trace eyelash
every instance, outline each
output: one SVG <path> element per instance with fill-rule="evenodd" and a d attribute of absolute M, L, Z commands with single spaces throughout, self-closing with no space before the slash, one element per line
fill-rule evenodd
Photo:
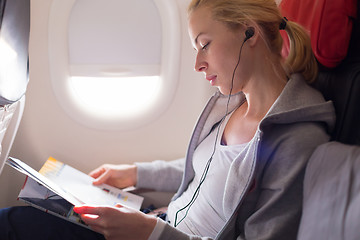
<path fill-rule="evenodd" d="M 207 49 L 208 45 L 209 47 L 210 42 L 206 43 L 201 49 L 203 50 Z"/>

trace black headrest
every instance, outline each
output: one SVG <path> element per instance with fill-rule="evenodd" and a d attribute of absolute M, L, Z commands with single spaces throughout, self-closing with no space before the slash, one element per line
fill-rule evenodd
<path fill-rule="evenodd" d="M 337 118 L 336 126 L 332 136 L 332 139 L 343 143 L 360 145 L 360 43 L 360 21 L 359 17 L 354 20 L 354 24 L 348 52 L 347 56 L 343 62 L 337 67 L 333 69 L 320 69 L 319 77 L 315 83 L 314 86 L 321 91 L 326 99 L 334 102 Z M 360 6 L 358 6 L 358 17 L 359 13 Z"/>

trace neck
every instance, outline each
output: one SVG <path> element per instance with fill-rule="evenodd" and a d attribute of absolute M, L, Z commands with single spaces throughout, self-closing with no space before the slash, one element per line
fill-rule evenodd
<path fill-rule="evenodd" d="M 264 58 L 264 56 L 260 56 L 258 60 L 260 64 L 257 65 L 258 67 L 252 71 L 255 73 L 251 76 L 250 82 L 249 80 L 243 90 L 247 100 L 247 110 L 244 117 L 249 117 L 253 119 L 261 120 L 266 114 L 275 101 L 281 93 L 287 82 L 286 74 L 282 67 L 280 63 L 276 64 L 269 64 L 269 62 L 275 63 L 270 59 Z"/>

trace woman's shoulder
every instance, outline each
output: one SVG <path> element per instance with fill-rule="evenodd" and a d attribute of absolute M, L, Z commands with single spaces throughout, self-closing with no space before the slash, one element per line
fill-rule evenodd
<path fill-rule="evenodd" d="M 289 124 L 310 123 L 323 124 L 331 131 L 335 123 L 335 110 L 332 101 L 325 101 L 321 93 L 307 84 L 303 79 L 301 75 L 297 74 L 291 78 L 278 98 L 270 109 L 268 113 L 262 121 L 260 128 L 266 127 L 266 125 Z"/>

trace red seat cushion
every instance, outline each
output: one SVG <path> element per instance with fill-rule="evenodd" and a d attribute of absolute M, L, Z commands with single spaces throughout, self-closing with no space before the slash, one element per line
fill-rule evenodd
<path fill-rule="evenodd" d="M 357 13 L 357 0 L 282 0 L 280 7 L 283 16 L 302 25 L 309 31 L 311 38 L 311 44 L 317 60 L 324 66 L 330 68 L 336 67 L 346 56 L 348 51 L 348 47 L 352 31 L 353 21 L 356 17 Z M 289 48 L 289 43 L 288 39 L 284 33 L 282 33 L 285 45 L 284 52 L 286 54 Z"/>

